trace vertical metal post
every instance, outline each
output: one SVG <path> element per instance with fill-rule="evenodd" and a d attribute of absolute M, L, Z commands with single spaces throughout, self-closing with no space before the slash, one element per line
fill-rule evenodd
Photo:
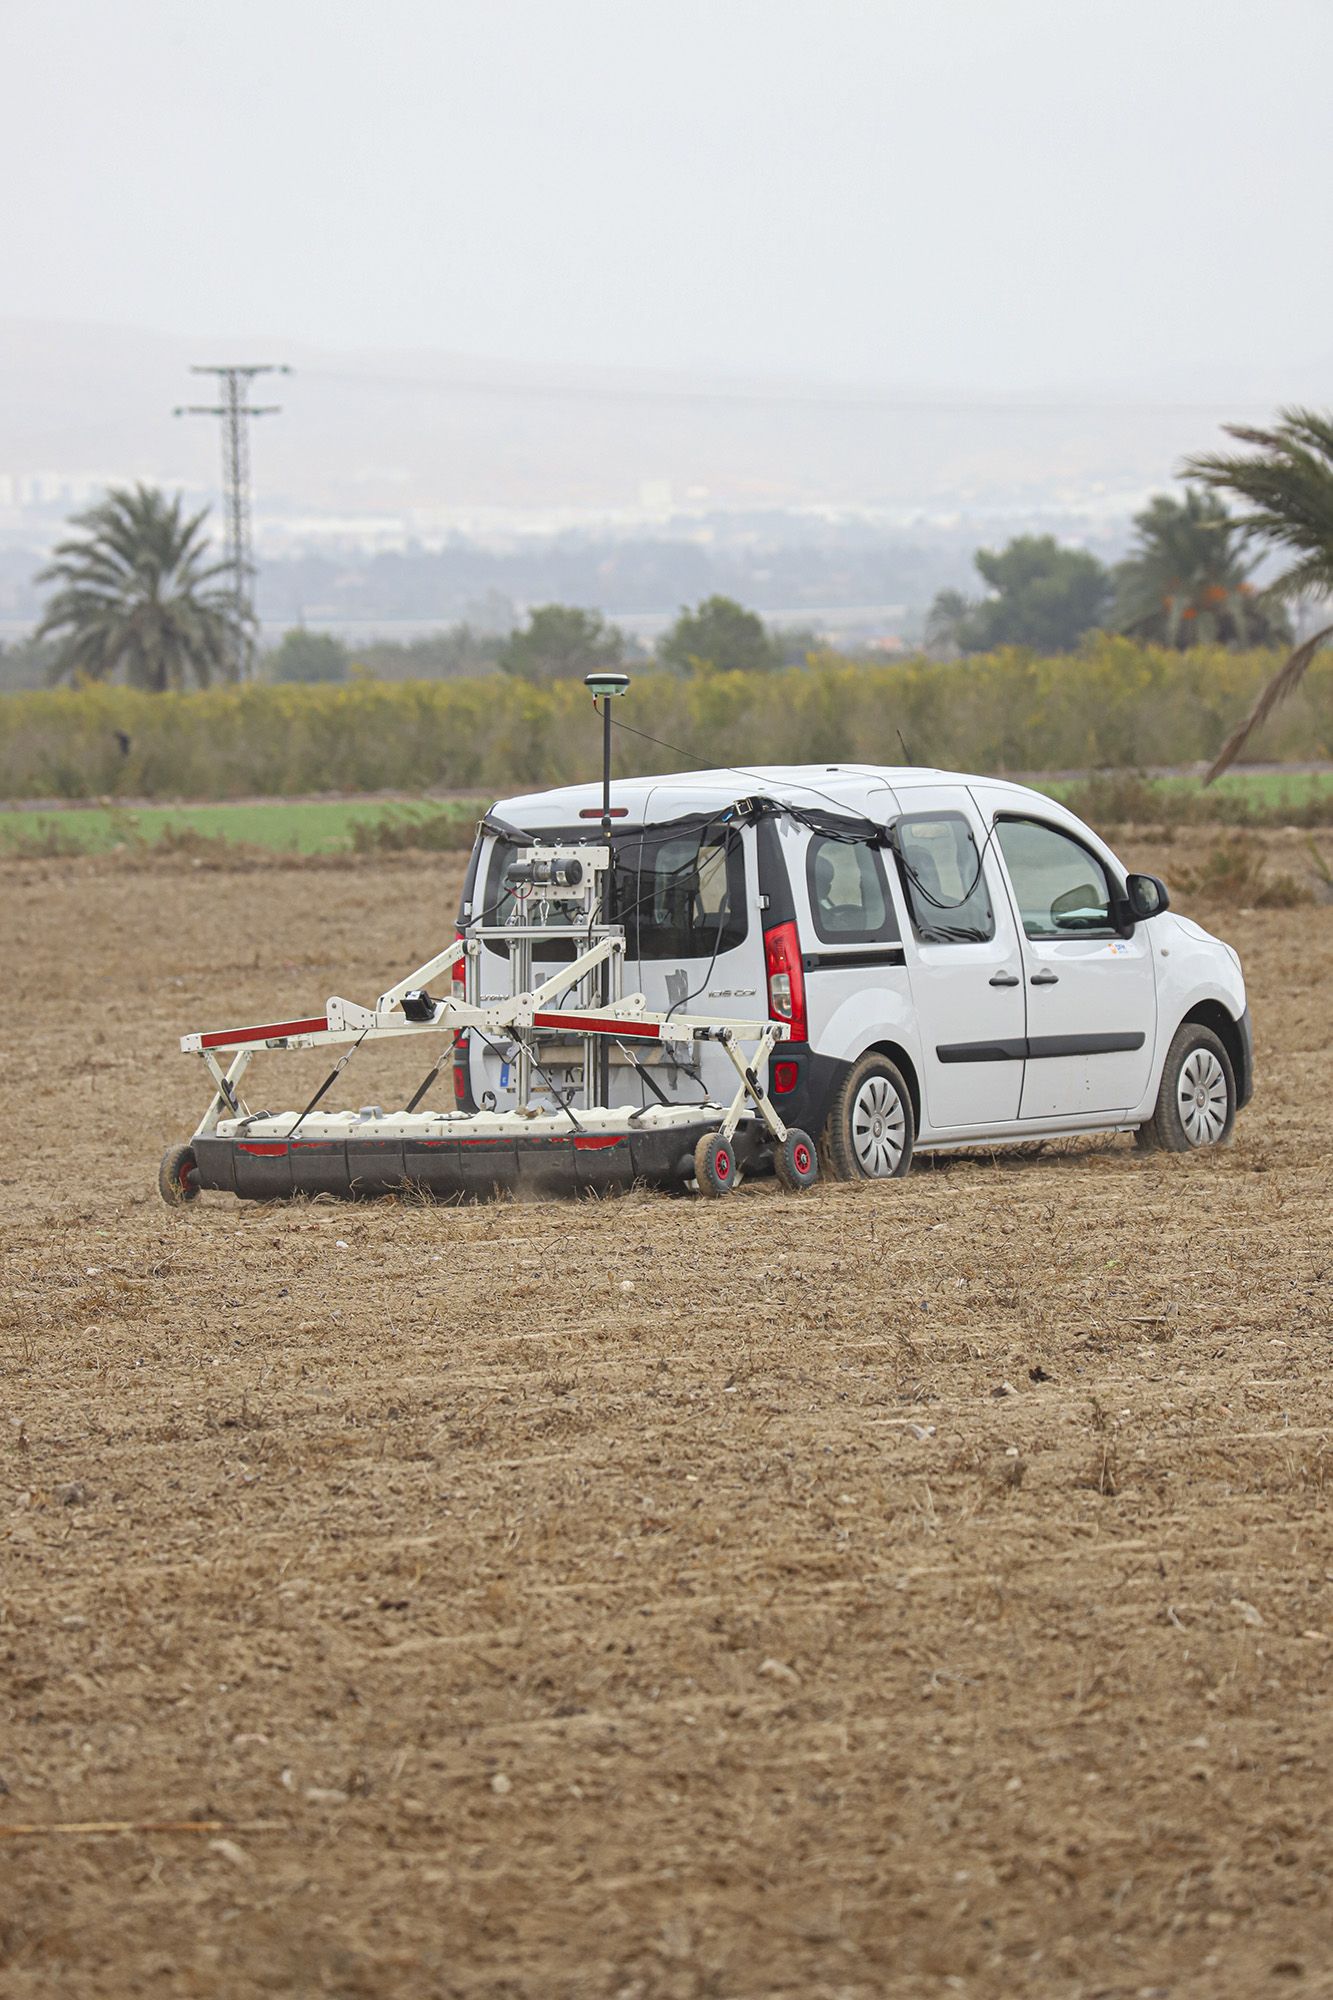
<path fill-rule="evenodd" d="M 601 696 L 603 727 L 603 758 L 601 831 L 610 862 L 605 881 L 603 921 L 609 925 L 615 923 L 615 858 L 611 843 L 611 823 L 610 806 L 612 750 L 612 724 L 609 692 Z M 598 1038 L 599 1093 L 602 1104 L 610 1106 L 611 1040 L 606 1035 Z M 613 997 L 611 962 L 608 957 L 601 970 L 601 1004 L 609 1005 Z"/>
<path fill-rule="evenodd" d="M 615 871 L 612 844 L 611 788 L 612 740 L 611 698 L 625 693 L 629 685 L 629 675 L 617 670 L 593 672 L 585 676 L 584 683 L 593 696 L 595 708 L 601 702 L 603 726 L 603 758 L 601 832 L 610 864 L 606 877 L 603 901 L 603 923 L 615 923 Z M 598 1068 L 598 1090 L 601 1104 L 610 1105 L 610 1038 L 599 1036 Z M 611 964 L 609 959 L 600 970 L 600 1004 L 609 1005 L 614 995 Z"/>

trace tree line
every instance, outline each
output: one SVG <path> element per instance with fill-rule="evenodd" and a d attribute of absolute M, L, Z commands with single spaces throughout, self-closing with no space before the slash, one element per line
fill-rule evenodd
<path fill-rule="evenodd" d="M 1292 644 L 1288 608 L 1295 602 L 1333 597 L 1333 415 L 1289 407 L 1268 427 L 1228 426 L 1241 451 L 1199 455 L 1187 461 L 1184 498 L 1159 495 L 1134 519 L 1135 539 L 1127 560 L 1109 570 L 1086 551 L 1064 548 L 1051 536 L 1023 536 L 974 558 L 986 595 L 940 592 L 930 610 L 926 642 L 939 653 L 965 656 L 1015 644 L 1045 653 L 1069 652 L 1089 630 L 1106 630 L 1175 650 L 1205 644 L 1241 649 Z M 219 563 L 209 561 L 205 511 L 186 515 L 182 500 L 142 486 L 116 490 L 71 524 L 79 532 L 61 543 L 39 580 L 56 586 L 35 638 L 54 643 L 51 677 L 94 682 L 118 677 L 139 688 L 162 693 L 231 677 L 254 648 L 254 635 Z M 773 671 L 790 659 L 790 649 L 751 610 L 716 595 L 681 613 L 655 649 L 657 664 L 681 674 Z M 625 637 L 593 610 L 548 604 L 530 611 L 525 626 L 495 644 L 495 666 L 518 680 L 573 679 L 624 657 Z M 276 680 L 314 681 L 343 678 L 350 665 L 344 648 L 328 634 L 289 633 L 268 665 Z M 1332 624 L 1296 645 L 1217 755 L 1210 777 L 1230 764 L 1258 722 L 1298 683 L 1318 648 L 1333 635 Z M 1260 560 L 1279 551 L 1289 564 L 1261 588 L 1253 580 Z M 1230 514 L 1221 495 L 1241 501 L 1241 512 Z"/>
<path fill-rule="evenodd" d="M 1020 536 L 998 551 L 979 549 L 973 562 L 988 591 L 979 601 L 952 590 L 938 593 L 927 619 L 927 639 L 933 650 L 952 656 L 984 652 L 1015 643 L 1050 652 L 1071 650 L 1089 630 L 1106 630 L 1177 649 L 1200 644 L 1245 648 L 1272 646 L 1291 641 L 1289 618 L 1280 600 L 1253 582 L 1258 557 L 1247 552 L 1245 532 L 1214 492 L 1188 485 L 1181 499 L 1159 494 L 1133 519 L 1134 541 L 1128 558 L 1111 568 L 1084 550 L 1063 546 L 1052 536 Z"/>
<path fill-rule="evenodd" d="M 1044 656 L 1014 648 L 952 661 L 915 658 L 872 664 L 827 653 L 775 673 L 646 674 L 637 679 L 626 720 L 641 734 L 613 739 L 616 772 L 646 774 L 708 764 L 907 762 L 1000 774 L 1189 765 L 1213 758 L 1272 671 L 1274 655 L 1204 647 L 1169 649 L 1100 634 L 1086 638 L 1076 654 Z M 232 682 L 168 699 L 117 683 L 15 693 L 0 701 L 0 799 L 219 798 L 330 792 L 505 794 L 584 779 L 599 767 L 600 727 L 581 681 L 567 677 L 534 682 L 496 673 L 490 677 L 387 682 L 368 678 L 304 686 Z M 1333 653 L 1330 649 L 1264 729 L 1261 754 L 1276 761 L 1304 762 L 1312 745 L 1333 742 Z"/>

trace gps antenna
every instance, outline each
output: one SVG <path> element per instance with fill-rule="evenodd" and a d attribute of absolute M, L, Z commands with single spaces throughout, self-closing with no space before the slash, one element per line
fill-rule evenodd
<path fill-rule="evenodd" d="M 610 793 L 612 753 L 612 728 L 610 698 L 626 694 L 630 683 L 629 676 L 623 672 L 602 671 L 585 675 L 584 683 L 593 695 L 595 707 L 599 700 L 602 706 L 603 732 L 602 835 L 609 845 L 611 831 Z"/>

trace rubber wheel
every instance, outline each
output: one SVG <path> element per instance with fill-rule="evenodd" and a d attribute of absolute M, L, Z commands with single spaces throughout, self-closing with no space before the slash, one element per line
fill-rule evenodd
<path fill-rule="evenodd" d="M 731 1193 L 736 1183 L 736 1160 L 731 1144 L 719 1134 L 704 1134 L 697 1143 L 694 1154 L 695 1175 L 700 1193 L 713 1198 L 720 1198 Z"/>
<path fill-rule="evenodd" d="M 1236 1087 L 1233 1066 L 1223 1043 L 1213 1031 L 1197 1023 L 1187 1022 L 1177 1030 L 1168 1051 L 1153 1117 L 1136 1131 L 1136 1143 L 1144 1150 L 1162 1149 L 1176 1154 L 1227 1142 L 1231 1135 L 1236 1111 Z"/>
<path fill-rule="evenodd" d="M 915 1123 L 911 1095 L 899 1070 L 887 1057 L 871 1051 L 854 1064 L 833 1097 L 821 1143 L 821 1159 L 828 1176 L 839 1181 L 903 1177 L 910 1169 L 915 1137 Z"/>
<path fill-rule="evenodd" d="M 814 1143 L 806 1132 L 794 1127 L 789 1129 L 786 1138 L 774 1152 L 774 1169 L 779 1182 L 788 1192 L 798 1192 L 813 1185 L 819 1177 L 819 1167 Z"/>
<path fill-rule="evenodd" d="M 159 1169 L 159 1189 L 163 1199 L 169 1206 L 179 1206 L 197 1199 L 200 1191 L 198 1179 L 198 1161 L 192 1146 L 187 1144 L 169 1147 L 164 1154 Z"/>

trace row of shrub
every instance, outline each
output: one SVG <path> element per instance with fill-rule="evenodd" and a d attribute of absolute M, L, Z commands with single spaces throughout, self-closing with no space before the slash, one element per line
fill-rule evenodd
<path fill-rule="evenodd" d="M 620 735 L 616 768 L 648 772 L 703 765 L 858 760 L 1008 772 L 1143 768 L 1210 759 L 1279 657 L 1202 648 L 1180 653 L 1097 635 L 1079 654 L 1047 658 L 1014 648 L 949 663 L 919 659 L 866 667 L 830 654 L 812 656 L 807 666 L 765 675 L 642 673 L 616 719 L 658 742 Z M 502 793 L 592 776 L 600 767 L 600 737 L 581 684 L 486 680 L 381 684 L 228 686 L 192 694 L 154 695 L 108 686 L 17 693 L 0 700 L 0 798 L 226 798 L 379 790 Z M 1333 653 L 1326 652 L 1249 748 L 1249 756 L 1277 761 L 1328 757 L 1333 749 Z"/>

